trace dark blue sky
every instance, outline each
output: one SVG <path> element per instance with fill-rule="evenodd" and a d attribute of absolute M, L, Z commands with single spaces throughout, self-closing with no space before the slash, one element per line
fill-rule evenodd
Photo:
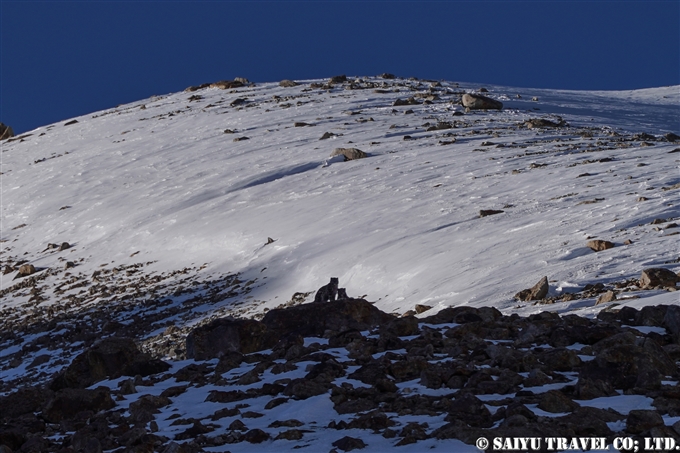
<path fill-rule="evenodd" d="M 20 133 L 39 126 L 159 94 L 179 91 L 191 85 L 243 76 L 254 82 L 327 77 L 339 74 L 362 76 L 390 72 L 400 76 L 525 87 L 579 89 L 628 89 L 680 84 L 680 1 L 446 1 L 432 2 L 270 1 L 220 2 L 112 1 L 0 1 L 0 120 Z"/>

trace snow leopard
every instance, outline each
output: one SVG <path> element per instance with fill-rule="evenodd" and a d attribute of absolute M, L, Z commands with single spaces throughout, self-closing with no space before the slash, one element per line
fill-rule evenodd
<path fill-rule="evenodd" d="M 335 277 L 332 277 L 329 284 L 323 286 L 316 292 L 314 302 L 330 302 L 335 301 L 338 293 L 338 289 L 339 279 Z"/>

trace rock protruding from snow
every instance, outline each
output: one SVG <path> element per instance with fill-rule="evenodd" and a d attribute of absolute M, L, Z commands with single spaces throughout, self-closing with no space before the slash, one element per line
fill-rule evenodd
<path fill-rule="evenodd" d="M 467 108 L 471 110 L 487 110 L 491 109 L 500 110 L 503 108 L 502 102 L 498 101 L 482 95 L 470 93 L 467 93 L 462 96 L 462 105 Z"/>
<path fill-rule="evenodd" d="M 2 140 L 10 138 L 14 136 L 14 134 L 13 130 L 10 126 L 3 124 L 5 123 L 0 123 L 0 140 Z"/>
<path fill-rule="evenodd" d="M 610 290 L 599 296 L 596 302 L 596 305 L 607 303 L 617 300 L 616 294 L 614 291 Z"/>
<path fill-rule="evenodd" d="M 314 336 L 327 337 L 350 329 L 365 330 L 371 327 L 389 322 L 394 317 L 383 312 L 363 299 L 346 299 L 330 303 L 312 303 L 281 309 L 270 310 L 261 321 L 268 329 L 281 335 L 288 334 L 296 334 L 306 336 Z"/>
<path fill-rule="evenodd" d="M 19 268 L 19 270 L 17 276 L 19 278 L 29 276 L 35 273 L 36 272 L 36 268 L 31 264 L 22 264 Z"/>
<path fill-rule="evenodd" d="M 680 278 L 677 274 L 670 270 L 665 268 L 650 268 L 643 270 L 640 279 L 640 286 L 644 289 L 649 289 L 659 287 L 666 287 L 675 288 L 676 285 Z"/>
<path fill-rule="evenodd" d="M 342 155 L 345 157 L 345 161 L 361 159 L 369 156 L 366 153 L 356 148 L 337 148 L 331 153 L 330 157 Z"/>
<path fill-rule="evenodd" d="M 245 84 L 243 82 L 236 80 L 231 81 L 227 80 L 223 80 L 225 81 L 220 81 L 210 84 L 210 87 L 214 88 L 227 89 L 239 88 L 244 86 Z"/>
<path fill-rule="evenodd" d="M 515 298 L 521 301 L 543 300 L 547 296 L 549 289 L 548 279 L 545 275 L 536 285 L 529 289 L 525 289 L 519 292 L 515 296 Z"/>
<path fill-rule="evenodd" d="M 283 80 L 279 82 L 279 84 L 280 87 L 293 87 L 298 86 L 298 83 L 294 81 L 286 79 Z"/>
<path fill-rule="evenodd" d="M 339 76 L 334 76 L 329 79 L 329 84 L 338 84 L 342 83 L 347 82 L 347 78 L 346 75 L 337 75 Z"/>
<path fill-rule="evenodd" d="M 348 299 L 331 302 L 315 302 L 287 308 L 270 310 L 261 321 L 249 319 L 233 319 L 229 318 L 219 319 L 193 330 L 187 337 L 187 357 L 202 360 L 221 357 L 230 352 L 237 352 L 247 354 L 271 348 L 281 341 L 298 336 L 308 336 L 329 337 L 351 329 L 365 330 L 371 327 L 389 322 L 393 317 L 381 311 L 363 299 Z"/>
<path fill-rule="evenodd" d="M 527 128 L 531 129 L 538 128 L 554 128 L 567 126 L 565 121 L 561 119 L 557 123 L 546 119 L 538 118 L 533 119 L 525 120 L 524 124 Z"/>
<path fill-rule="evenodd" d="M 588 241 L 586 245 L 591 249 L 596 252 L 598 252 L 606 250 L 614 247 L 616 245 L 615 244 L 609 241 L 603 240 L 590 240 L 592 241 Z"/>

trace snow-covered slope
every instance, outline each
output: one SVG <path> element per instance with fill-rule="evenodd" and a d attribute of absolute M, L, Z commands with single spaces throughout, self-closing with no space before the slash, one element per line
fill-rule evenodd
<path fill-rule="evenodd" d="M 665 190 L 680 182 L 677 147 L 660 136 L 678 130 L 680 97 L 678 86 L 623 92 L 582 92 L 488 87 L 490 96 L 505 102 L 503 111 L 473 111 L 461 116 L 460 93 L 479 87 L 456 83 L 364 78 L 353 91 L 340 83 L 331 89 L 310 88 L 310 81 L 288 89 L 272 83 L 231 90 L 211 88 L 156 97 L 81 117 L 75 125 L 54 124 L 25 134 L 25 139 L 2 143 L 2 236 L 5 257 L 26 260 L 39 268 L 56 268 L 64 258 L 78 265 L 72 270 L 88 276 L 106 262 L 120 265 L 149 262 L 148 271 L 164 272 L 207 264 L 200 272 L 205 279 L 234 272 L 253 282 L 248 305 L 255 313 L 281 304 L 297 292 L 311 292 L 336 275 L 351 296 L 364 295 L 384 311 L 404 313 L 418 303 L 442 307 L 453 305 L 491 305 L 507 311 L 517 305 L 511 296 L 547 275 L 554 295 L 591 283 L 638 277 L 642 268 L 667 264 L 677 268 L 678 240 L 651 220 L 678 218 L 678 189 Z M 370 155 L 367 159 L 324 164 L 335 147 L 357 147 Z M 571 127 L 531 129 L 522 124 L 528 118 L 555 118 L 559 114 Z M 585 247 L 588 237 L 613 241 L 618 247 L 596 254 Z M 66 252 L 45 251 L 47 244 L 67 241 L 74 246 Z M 419 105 L 393 107 L 394 101 L 416 95 Z M 503 209 L 503 214 L 480 218 L 481 209 Z M 452 122 L 452 129 L 425 131 L 440 122 Z M 2 278 L 2 289 L 15 283 L 10 273 Z M 22 302 L 3 299 L 2 308 Z M 337 135 L 320 141 L 326 131 Z M 661 138 L 634 136 L 643 132 Z M 437 98 L 422 104 L 428 94 Z"/>
<path fill-rule="evenodd" d="M 273 451 L 306 447 L 325 452 L 344 434 L 363 438 L 374 452 L 408 444 L 380 432 L 352 427 L 342 434 L 330 425 L 351 420 L 326 393 L 311 397 L 279 398 L 259 385 L 288 385 L 331 356 L 348 375 L 361 367 L 346 347 L 330 347 L 328 338 L 304 338 L 299 353 L 272 361 L 269 351 L 243 356 L 225 373 L 222 360 L 186 360 L 185 338 L 194 327 L 221 316 L 259 317 L 272 308 L 311 301 L 315 290 L 336 276 L 351 297 L 363 297 L 384 311 L 403 315 L 418 304 L 431 306 L 422 318 L 449 306 L 496 307 L 507 315 L 554 311 L 594 317 L 602 308 L 680 304 L 680 293 L 655 288 L 642 291 L 633 283 L 650 266 L 679 271 L 680 145 L 673 134 L 680 132 L 680 90 L 678 86 L 621 92 L 585 92 L 489 87 L 487 95 L 504 103 L 503 111 L 464 111 L 459 102 L 463 93 L 479 90 L 477 85 L 402 79 L 360 78 L 333 85 L 317 79 L 286 88 L 270 82 L 229 90 L 210 88 L 159 96 L 38 129 L 1 143 L 2 275 L 0 279 L 0 393 L 6 414 L 25 403 L 15 389 L 26 386 L 34 393 L 102 337 L 132 336 L 141 349 L 169 362 L 170 372 L 145 378 L 92 380 L 116 397 L 115 408 L 97 418 L 122 427 L 115 445 L 133 445 L 132 435 L 155 433 L 164 441 L 201 438 L 184 425 L 209 423 L 213 437 L 208 451 Z M 478 451 L 454 438 L 432 434 L 449 420 L 444 413 L 426 415 L 393 409 L 385 410 L 400 431 L 416 424 L 429 435 L 402 450 Z M 645 393 L 611 392 L 608 397 L 578 400 L 581 406 L 615 408 L 619 417 L 607 424 L 613 433 L 630 434 L 624 418 L 634 409 L 662 409 Z M 84 443 L 91 418 L 81 425 L 52 422 L 16 444 L 43 442 L 43 452 Z M 399 335 L 405 349 L 386 347 L 369 357 L 405 362 L 427 338 L 456 337 L 455 324 L 421 324 L 422 335 Z M 458 398 L 457 385 L 434 386 L 416 377 L 396 379 L 395 395 Z M 529 366 L 519 379 L 536 395 L 578 384 L 579 372 L 553 373 L 545 385 L 529 384 Z M 129 405 L 167 393 L 173 395 L 151 419 L 139 421 Z M 545 303 L 519 302 L 513 296 L 545 276 L 551 283 Z M 527 327 L 528 340 L 482 339 L 482 345 L 514 344 L 519 354 L 538 354 L 549 344 L 534 343 Z M 633 328 L 677 352 L 666 328 L 640 322 Z M 19 408 L 23 421 L 43 415 L 60 396 L 45 391 L 35 409 Z M 243 405 L 213 401 L 211 394 L 254 390 Z M 468 353 L 466 348 L 428 355 L 432 362 L 452 364 Z M 516 391 L 506 394 L 475 393 L 495 412 Z M 264 429 L 268 441 L 234 437 L 242 417 L 255 434 Z M 369 157 L 348 161 L 329 155 L 338 147 L 361 149 Z M 594 360 L 592 345 L 567 344 L 584 362 Z M 617 289 L 618 301 L 596 305 L 595 296 L 609 288 Z M 591 238 L 611 241 L 615 247 L 596 253 L 585 245 Z M 341 375 L 333 385 L 359 389 L 372 386 Z M 33 265 L 37 273 L 19 279 L 16 272 L 23 263 Z M 666 376 L 661 384 L 674 395 L 677 379 Z M 663 424 L 670 428 L 679 418 L 664 412 Z M 382 338 L 377 331 L 357 334 L 364 340 Z M 541 119 L 551 121 L 553 127 L 528 127 Z M 531 403 L 528 408 L 541 417 L 548 414 Z M 477 371 L 490 366 L 467 363 Z M 294 417 L 295 425 L 276 425 Z M 281 438 L 289 426 L 301 427 Z"/>

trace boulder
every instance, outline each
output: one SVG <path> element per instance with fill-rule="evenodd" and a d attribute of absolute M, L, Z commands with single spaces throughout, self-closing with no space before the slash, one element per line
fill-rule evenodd
<path fill-rule="evenodd" d="M 476 427 L 487 428 L 491 427 L 493 423 L 490 412 L 484 403 L 475 396 L 468 393 L 464 393 L 456 398 L 451 404 L 449 410 L 449 414 L 446 418 L 446 421 L 453 421 L 457 419 L 466 422 L 469 426 Z"/>
<path fill-rule="evenodd" d="M 675 287 L 680 278 L 677 274 L 670 270 L 665 268 L 649 268 L 644 270 L 643 269 L 640 279 L 640 286 L 644 289 L 651 289 L 659 286 L 664 287 Z"/>
<path fill-rule="evenodd" d="M 524 124 L 527 128 L 531 129 L 536 128 L 554 128 L 567 126 L 565 121 L 560 119 L 560 122 L 555 122 L 545 119 L 535 118 L 537 119 L 530 119 L 525 121 Z"/>
<path fill-rule="evenodd" d="M 345 156 L 345 161 L 354 160 L 369 157 L 366 153 L 356 148 L 337 148 L 331 153 L 330 157 L 341 155 Z"/>
<path fill-rule="evenodd" d="M 2 140 L 10 138 L 14 136 L 15 135 L 11 127 L 6 125 L 2 123 L 0 123 L 0 140 Z"/>
<path fill-rule="evenodd" d="M 493 109 L 500 110 L 503 108 L 503 104 L 501 102 L 479 94 L 466 93 L 462 97 L 462 102 L 463 106 L 472 110 L 480 110 Z"/>
<path fill-rule="evenodd" d="M 550 390 L 542 394 L 538 404 L 538 408 L 547 412 L 554 413 L 571 412 L 580 406 L 574 402 L 561 392 L 557 390 Z"/>
<path fill-rule="evenodd" d="M 298 83 L 294 81 L 286 79 L 279 82 L 279 84 L 280 87 L 293 87 L 298 86 Z"/>
<path fill-rule="evenodd" d="M 432 306 L 421 304 L 416 304 L 414 308 L 417 314 L 420 314 L 431 309 L 432 307 Z"/>
<path fill-rule="evenodd" d="M 347 79 L 346 75 L 337 75 L 339 76 L 334 76 L 329 79 L 329 84 L 336 84 L 343 83 L 347 81 Z"/>
<path fill-rule="evenodd" d="M 496 210 L 491 209 L 487 210 L 480 210 L 479 213 L 479 217 L 484 217 L 494 215 L 495 215 L 505 212 L 502 210 Z"/>
<path fill-rule="evenodd" d="M 662 326 L 666 328 L 673 336 L 678 344 L 680 341 L 680 306 L 674 305 L 670 305 L 667 309 L 664 317 Z"/>
<path fill-rule="evenodd" d="M 230 352 L 236 352 L 247 354 L 273 347 L 278 341 L 278 337 L 272 332 L 268 331 L 267 327 L 259 321 L 248 319 L 242 319 L 222 318 L 195 329 L 188 334 L 186 342 L 187 357 L 197 360 L 207 360 L 213 358 L 218 358 Z"/>
<path fill-rule="evenodd" d="M 326 393 L 328 391 L 328 387 L 320 383 L 304 378 L 297 379 L 293 379 L 283 391 L 284 396 L 289 396 L 299 400 L 310 398 L 310 397 Z"/>
<path fill-rule="evenodd" d="M 72 389 L 68 388 L 58 391 L 55 395 L 49 402 L 43 412 L 44 419 L 52 423 L 58 423 L 63 420 L 71 419 L 79 413 L 85 411 L 89 411 L 96 412 L 113 408 L 116 404 L 111 397 L 109 388 L 100 386 L 93 390 L 83 389 Z"/>
<path fill-rule="evenodd" d="M 249 430 L 249 431 L 245 433 L 244 438 L 245 441 L 250 443 L 257 444 L 261 443 L 271 438 L 270 434 L 260 429 L 256 429 Z"/>
<path fill-rule="evenodd" d="M 213 84 L 209 83 L 205 83 L 197 86 L 190 86 L 188 87 L 183 91 L 188 92 L 192 92 L 202 89 L 210 87 Z"/>
<path fill-rule="evenodd" d="M 617 300 L 616 293 L 613 291 L 609 290 L 604 293 L 597 298 L 596 305 L 597 305 L 610 302 Z"/>
<path fill-rule="evenodd" d="M 146 376 L 166 371 L 170 368 L 169 364 L 157 359 L 153 359 L 147 354 L 142 353 L 131 338 L 117 337 L 102 339 L 89 349 L 77 356 L 69 366 L 55 378 L 51 385 L 52 390 L 57 390 L 65 388 L 83 388 L 88 387 L 95 383 L 108 378 L 113 379 L 123 376 Z"/>
<path fill-rule="evenodd" d="M 525 289 L 519 292 L 515 296 L 515 298 L 521 301 L 525 301 L 540 300 L 544 299 L 547 295 L 549 290 L 549 286 L 547 276 L 545 276 L 535 285 L 529 289 Z"/>
<path fill-rule="evenodd" d="M 38 387 L 27 387 L 21 388 L 15 392 L 9 394 L 0 398 L 0 420 L 7 418 L 17 418 L 23 415 L 38 411 L 51 396 L 50 390 L 44 390 Z"/>
<path fill-rule="evenodd" d="M 590 240 L 592 241 L 588 241 L 586 245 L 594 251 L 597 252 L 609 249 L 614 247 L 615 246 L 612 242 L 604 240 Z"/>
<path fill-rule="evenodd" d="M 353 329 L 361 331 L 366 330 L 374 326 L 387 323 L 394 318 L 390 315 L 381 311 L 373 305 L 362 299 L 345 299 L 331 303 L 315 302 L 282 309 L 275 309 L 268 311 L 261 322 L 269 331 L 274 332 L 280 337 L 294 333 L 303 336 L 324 336 L 328 331 L 334 334 Z"/>
<path fill-rule="evenodd" d="M 398 99 L 394 101 L 393 106 L 400 106 L 415 105 L 419 105 L 419 102 L 413 97 L 411 97 L 405 100 L 403 99 Z"/>
<path fill-rule="evenodd" d="M 350 436 L 346 436 L 336 441 L 331 444 L 341 450 L 345 451 L 349 451 L 357 449 L 363 449 L 368 445 L 364 441 L 358 438 L 348 437 Z"/>
<path fill-rule="evenodd" d="M 635 434 L 641 434 L 650 430 L 655 427 L 664 426 L 664 421 L 661 415 L 657 412 L 653 410 L 631 410 L 626 420 L 626 428 L 628 433 Z"/>
<path fill-rule="evenodd" d="M 25 277 L 33 274 L 36 272 L 36 268 L 31 264 L 24 264 L 19 267 L 19 271 L 18 272 L 17 277 Z"/>
<path fill-rule="evenodd" d="M 240 81 L 235 80 L 231 81 L 225 80 L 223 81 L 219 81 L 211 84 L 208 86 L 212 88 L 229 89 L 242 87 L 245 85 Z"/>

